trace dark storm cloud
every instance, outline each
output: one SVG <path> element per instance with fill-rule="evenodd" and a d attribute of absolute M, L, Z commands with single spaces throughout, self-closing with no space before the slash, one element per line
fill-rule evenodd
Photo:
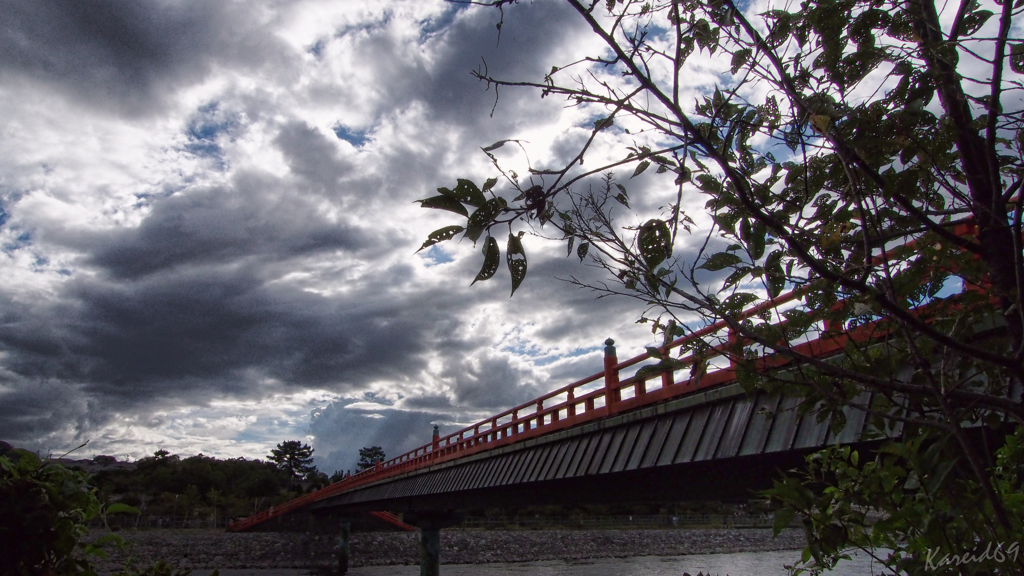
<path fill-rule="evenodd" d="M 337 31 L 333 38 L 323 39 L 317 44 L 318 54 L 333 42 L 345 42 L 345 50 L 374 55 L 373 85 L 369 86 L 348 82 L 342 92 L 360 95 L 371 89 L 388 94 L 388 104 L 402 108 L 413 102 L 423 102 L 429 107 L 431 120 L 456 123 L 471 134 L 494 128 L 504 129 L 523 119 L 509 111 L 527 114 L 534 123 L 542 116 L 554 117 L 562 104 L 541 102 L 539 90 L 503 90 L 494 118 L 490 114 L 495 101 L 493 89 L 487 93 L 487 85 L 471 76 L 472 70 L 487 71 L 500 78 L 541 82 L 552 65 L 566 63 L 548 61 L 552 52 L 572 43 L 572 38 L 586 34 L 571 9 L 559 3 L 536 3 L 506 8 L 500 43 L 495 25 L 500 16 L 497 10 L 481 9 L 460 11 L 453 7 L 435 21 L 427 24 L 431 31 L 419 40 L 432 52 L 428 63 L 406 44 L 397 41 L 386 27 L 348 27 Z M 465 143 L 473 148 L 490 144 L 473 141 Z M 455 12 L 461 12 L 466 17 L 454 18 Z"/>
<path fill-rule="evenodd" d="M 492 120 L 489 115 L 494 102 L 494 91 L 484 92 L 486 85 L 470 76 L 471 71 L 487 72 L 498 78 L 510 80 L 540 82 L 553 65 L 566 63 L 550 61 L 551 55 L 587 31 L 580 26 L 574 11 L 563 3 L 546 3 L 525 4 L 507 8 L 499 37 L 495 25 L 501 17 L 497 10 L 491 9 L 473 11 L 448 29 L 443 41 L 445 46 L 440 52 L 434 73 L 430 75 L 429 84 L 426 88 L 409 85 L 408 89 L 421 95 L 433 110 L 445 117 L 461 118 L 461 123 L 474 119 L 479 123 L 499 121 L 520 120 L 511 111 L 525 112 L 533 109 L 539 114 L 542 109 L 539 90 L 503 90 Z"/>
<path fill-rule="evenodd" d="M 198 189 L 180 193 L 155 204 L 152 211 L 139 227 L 119 230 L 98 240 L 89 262 L 104 269 L 116 278 L 132 278 L 179 266 L 192 266 L 252 260 L 256 263 L 337 250 L 356 251 L 376 240 L 371 234 L 350 223 L 329 221 L 320 211 L 314 198 L 285 188 L 288 184 L 270 176 L 251 172 L 236 176 L 230 185 Z"/>
<path fill-rule="evenodd" d="M 21 381 L 9 392 L 0 394 L 0 402 L 3 406 L 3 416 L 0 420 L 0 439 L 17 439 L 36 440 L 44 438 L 56 431 L 64 430 L 73 432 L 108 421 L 110 417 L 100 414 L 93 415 L 91 422 L 86 403 L 74 388 L 64 383 L 40 379 L 29 382 Z M 1 383 L 11 386 L 14 382 L 0 378 Z"/>
<path fill-rule="evenodd" d="M 314 412 L 310 424 L 310 432 L 315 438 L 313 445 L 316 451 L 317 465 L 323 470 L 355 470 L 359 447 L 381 446 L 388 458 L 396 457 L 404 453 L 430 443 L 434 423 L 441 424 L 442 435 L 454 431 L 454 426 L 444 424 L 450 417 L 443 412 L 425 411 L 406 411 L 384 407 L 375 410 L 369 409 L 349 408 L 355 401 L 347 400 L 333 403 Z"/>
<path fill-rule="evenodd" d="M 84 100 L 103 108 L 114 107 L 123 112 L 144 112 L 177 84 L 199 81 L 210 71 L 214 63 L 260 66 L 281 59 L 274 52 L 278 43 L 272 35 L 259 28 L 254 18 L 261 10 L 252 3 L 216 2 L 193 0 L 175 2 L 99 0 L 0 0 L 0 13 L 4 16 L 0 29 L 0 73 L 9 80 L 13 77 L 44 82 L 77 100 Z"/>
<path fill-rule="evenodd" d="M 168 277 L 155 277 L 117 286 L 81 282 L 72 296 L 79 302 L 77 337 L 64 345 L 80 362 L 60 369 L 73 372 L 57 374 L 64 378 L 76 377 L 91 383 L 90 390 L 109 396 L 137 397 L 188 394 L 196 390 L 224 392 L 244 396 L 265 378 L 271 378 L 286 386 L 324 386 L 341 391 L 357 389 L 376 379 L 401 379 L 424 368 L 423 351 L 432 341 L 431 312 L 383 301 L 388 291 L 384 286 L 368 286 L 342 299 L 312 294 L 296 287 L 269 285 L 245 271 L 201 269 Z"/>
<path fill-rule="evenodd" d="M 293 173 L 304 179 L 321 187 L 325 191 L 333 191 L 338 181 L 352 169 L 351 164 L 339 160 L 335 143 L 328 141 L 320 131 L 303 123 L 293 122 L 284 126 L 275 140 L 275 144 L 284 155 Z"/>
<path fill-rule="evenodd" d="M 500 411 L 517 405 L 536 397 L 544 391 L 525 370 L 514 367 L 507 356 L 497 356 L 486 354 L 481 357 L 447 364 L 441 375 L 450 379 L 455 404 L 465 409 L 474 410 L 484 409 L 494 411 Z"/>

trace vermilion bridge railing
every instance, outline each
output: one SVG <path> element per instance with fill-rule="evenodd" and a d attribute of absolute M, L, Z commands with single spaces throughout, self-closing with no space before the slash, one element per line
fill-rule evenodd
<path fill-rule="evenodd" d="M 676 348 L 693 345 L 699 339 L 717 336 L 722 343 L 711 347 L 700 359 L 703 366 L 684 380 L 675 381 L 675 373 L 692 367 L 697 358 L 692 354 L 679 360 L 680 369 L 649 375 L 639 374 L 620 380 L 620 372 L 652 358 L 648 352 L 618 363 L 611 340 L 607 342 L 604 370 L 445 436 L 435 436 L 432 442 L 333 484 L 229 525 L 228 531 L 240 531 L 274 517 L 282 515 L 337 494 L 398 475 L 515 443 L 734 381 L 736 377 L 733 355 L 740 347 L 753 343 L 736 336 L 727 321 L 722 320 L 657 348 L 665 358 Z M 886 332 L 876 321 L 861 325 L 851 330 L 825 324 L 818 338 L 790 347 L 796 354 L 813 357 L 824 357 L 840 352 L 849 341 L 861 342 L 882 337 Z M 758 316 L 768 311 L 777 310 L 801 298 L 811 289 L 804 286 L 746 310 L 731 319 L 733 323 Z M 780 367 L 790 362 L 790 358 L 776 354 L 762 357 L 758 370 Z M 970 232 L 970 224 L 957 226 L 958 234 Z M 729 362 L 716 363 L 711 361 L 716 356 Z M 790 320 L 781 320 L 774 324 L 780 328 Z M 900 248 L 913 248 L 913 241 Z"/>

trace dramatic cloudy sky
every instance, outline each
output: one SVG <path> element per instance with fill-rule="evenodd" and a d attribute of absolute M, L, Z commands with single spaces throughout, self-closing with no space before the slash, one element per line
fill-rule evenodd
<path fill-rule="evenodd" d="M 458 218 L 429 213 L 412 202 L 464 176 L 481 181 L 494 174 L 480 148 L 503 138 L 524 138 L 543 165 L 569 156 L 594 117 L 531 91 L 503 91 L 492 118 L 493 94 L 469 74 L 484 61 L 497 76 L 531 80 L 593 48 L 594 38 L 559 2 L 525 3 L 507 11 L 499 45 L 496 11 L 438 1 L 231 0 L 0 0 L 0 427 L 0 439 L 41 452 L 59 453 L 88 440 L 79 457 L 106 454 L 138 458 L 163 448 L 175 453 L 257 458 L 286 438 L 312 442 L 322 470 L 352 468 L 359 446 L 381 445 L 390 456 L 427 442 L 434 422 L 449 431 L 600 369 L 600 343 L 610 335 L 620 341 L 620 357 L 636 354 L 654 337 L 635 321 L 643 310 L 631 301 L 602 299 L 555 279 L 596 274 L 564 254 L 564 246 L 526 236 L 531 275 L 511 301 L 505 267 L 492 281 L 469 287 L 482 258 L 468 240 L 414 253 L 428 233 Z"/>

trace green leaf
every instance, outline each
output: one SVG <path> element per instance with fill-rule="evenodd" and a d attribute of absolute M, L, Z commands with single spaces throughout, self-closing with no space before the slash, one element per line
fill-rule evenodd
<path fill-rule="evenodd" d="M 650 166 L 650 161 L 644 160 L 638 164 L 634 172 L 631 177 L 632 178 L 637 176 L 646 170 Z"/>
<path fill-rule="evenodd" d="M 781 508 L 775 511 L 773 521 L 773 535 L 778 536 L 782 530 L 788 527 L 793 520 L 796 514 L 794 510 L 789 508 Z"/>
<path fill-rule="evenodd" d="M 520 238 L 510 232 L 507 244 L 506 255 L 507 264 L 512 278 L 512 289 L 510 298 L 521 284 L 527 273 L 527 261 L 524 249 Z"/>
<path fill-rule="evenodd" d="M 490 190 L 497 184 L 498 180 L 497 178 L 488 178 L 485 182 L 482 188 L 482 192 L 486 192 Z"/>
<path fill-rule="evenodd" d="M 812 114 L 810 117 L 810 122 L 815 129 L 820 133 L 824 135 L 828 133 L 828 129 L 831 123 L 831 119 L 828 115 L 820 114 Z"/>
<path fill-rule="evenodd" d="M 993 11 L 985 10 L 979 10 L 973 12 L 965 17 L 962 22 L 962 35 L 970 35 L 975 33 L 984 25 L 986 21 L 994 15 Z"/>
<path fill-rule="evenodd" d="M 756 223 L 753 227 L 752 234 L 749 241 L 749 247 L 752 255 L 755 260 L 760 259 L 764 254 L 766 246 L 766 228 L 761 223 Z"/>
<path fill-rule="evenodd" d="M 570 236 L 568 240 L 567 251 L 567 257 L 571 255 L 574 243 L 575 238 L 574 236 Z"/>
<path fill-rule="evenodd" d="M 610 127 L 614 125 L 614 119 L 609 117 L 607 118 L 603 118 L 595 121 L 595 129 L 599 131 Z"/>
<path fill-rule="evenodd" d="M 620 193 L 614 197 L 617 201 L 628 208 L 629 207 L 627 190 L 623 185 L 616 183 L 616 186 L 620 192 Z"/>
<path fill-rule="evenodd" d="M 504 199 L 499 197 L 487 201 L 469 217 L 465 236 L 475 243 L 487 228 L 500 213 L 508 206 Z"/>
<path fill-rule="evenodd" d="M 444 227 L 433 232 L 429 235 L 427 240 L 423 244 L 417 251 L 417 253 L 425 248 L 441 242 L 449 240 L 457 234 L 465 230 L 462 226 L 455 225 Z"/>
<path fill-rule="evenodd" d="M 748 62 L 752 53 L 751 49 L 744 48 L 734 53 L 731 62 L 731 72 L 734 76 L 740 68 Z"/>
<path fill-rule="evenodd" d="M 648 267 L 653 269 L 672 255 L 672 238 L 670 229 L 665 221 L 658 219 L 652 219 L 641 225 L 637 238 L 638 248 Z"/>
<path fill-rule="evenodd" d="M 490 279 L 496 272 L 499 266 L 500 260 L 500 251 L 496 240 L 493 236 L 488 236 L 485 241 L 483 249 L 484 258 L 484 262 L 480 271 L 471 284 L 475 284 L 478 281 L 484 281 Z"/>
<path fill-rule="evenodd" d="M 649 357 L 654 358 L 659 360 L 664 358 L 664 355 L 657 347 L 649 346 L 645 348 L 647 352 Z"/>
<path fill-rule="evenodd" d="M 587 254 L 589 249 L 589 243 L 585 242 L 581 242 L 577 249 L 577 255 L 580 259 L 581 263 Z"/>
<path fill-rule="evenodd" d="M 764 266 L 768 283 L 769 294 L 772 298 L 776 297 L 781 293 L 785 286 L 786 280 L 786 275 L 782 268 L 781 259 L 783 255 L 783 250 L 777 250 L 768 255 Z"/>
<path fill-rule="evenodd" d="M 665 357 L 655 364 L 645 366 L 639 369 L 635 375 L 636 379 L 646 380 L 659 375 L 679 370 L 686 367 L 684 363 L 677 359 L 669 357 Z"/>
<path fill-rule="evenodd" d="M 135 514 L 140 514 L 139 509 L 122 503 L 114 503 L 107 507 L 106 512 L 108 514 L 116 514 L 120 513 Z"/>
<path fill-rule="evenodd" d="M 741 311 L 748 305 L 758 300 L 758 296 L 756 294 L 744 292 L 740 292 L 732 295 L 725 299 L 723 303 L 725 307 L 735 312 Z"/>
<path fill-rule="evenodd" d="M 705 260 L 705 261 L 699 268 L 711 271 L 716 271 L 721 270 L 729 266 L 734 266 L 742 261 L 740 257 L 728 252 L 721 252 L 713 255 Z"/>
<path fill-rule="evenodd" d="M 1011 45 L 1009 61 L 1010 59 L 1010 66 L 1013 71 L 1019 74 L 1024 74 L 1024 44 L 1020 43 Z"/>
<path fill-rule="evenodd" d="M 727 288 L 735 284 L 745 277 L 750 272 L 751 268 L 747 266 L 739 268 L 728 277 L 723 284 L 723 288 Z"/>
<path fill-rule="evenodd" d="M 464 179 L 458 179 L 456 187 L 453 192 L 455 196 L 459 201 L 474 207 L 480 207 L 485 203 L 486 199 L 482 192 L 472 181 Z"/>
<path fill-rule="evenodd" d="M 489 152 L 500 148 L 510 140 L 501 140 L 489 146 L 482 148 L 483 152 Z"/>
<path fill-rule="evenodd" d="M 454 197 L 443 194 L 439 196 L 436 196 L 421 200 L 417 200 L 421 205 L 422 208 L 430 208 L 446 210 L 459 214 L 463 216 L 468 216 L 468 210 Z"/>

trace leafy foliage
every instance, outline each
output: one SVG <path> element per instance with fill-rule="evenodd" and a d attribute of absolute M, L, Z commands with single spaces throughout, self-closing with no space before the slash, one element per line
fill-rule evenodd
<path fill-rule="evenodd" d="M 1002 487 L 996 451 L 1014 451 L 1016 430 L 1024 421 L 1024 297 L 1021 183 L 1024 176 L 1024 114 L 1019 92 L 1024 44 L 1011 36 L 1021 3 L 987 1 L 944 4 L 928 0 L 810 0 L 757 12 L 755 6 L 727 0 L 618 0 L 601 3 L 563 0 L 604 45 L 596 54 L 552 69 L 540 80 L 501 79 L 484 70 L 475 73 L 490 88 L 536 88 L 542 97 L 560 97 L 598 119 L 577 155 L 566 163 L 530 168 L 529 181 L 502 166 L 511 138 L 482 149 L 509 187 L 503 196 L 485 185 L 489 199 L 471 214 L 464 201 L 466 237 L 475 241 L 488 232 L 480 281 L 492 277 L 500 259 L 492 227 L 524 228 L 567 243 L 567 251 L 606 269 L 609 281 L 586 286 L 600 294 L 634 297 L 647 307 L 641 320 L 662 331 L 672 324 L 685 335 L 721 321 L 728 327 L 682 348 L 697 375 L 706 368 L 708 350 L 726 353 L 745 387 L 802 396 L 802 407 L 841 431 L 852 410 L 894 438 L 876 462 L 850 463 L 853 452 L 826 451 L 809 465 L 815 484 L 780 483 L 774 496 L 791 510 L 806 515 L 811 536 L 807 559 L 826 566 L 852 547 L 885 543 L 896 551 L 886 564 L 917 571 L 922 550 L 1022 540 L 1016 496 Z M 866 537 L 849 525 L 850 513 L 831 494 L 843 494 L 889 516 Z M 800 345 L 808 340 L 826 341 L 852 331 L 835 357 L 823 360 Z M 961 522 L 936 530 L 945 502 L 972 506 Z M 623 153 L 583 166 L 583 158 L 597 139 Z M 648 185 L 649 202 L 628 194 L 611 170 Z M 692 86 L 688 74 L 695 70 L 719 79 L 716 86 Z M 788 362 L 794 369 L 770 374 L 757 368 L 767 360 Z M 772 309 L 786 290 L 797 290 L 799 299 Z M 516 1 L 474 1 L 504 10 Z M 992 434 L 991 443 L 972 440 L 980 428 Z M 513 292 L 525 274 L 525 253 L 522 272 L 513 270 Z M 758 315 L 743 315 L 743 309 L 760 305 Z M 659 370 L 682 368 L 660 359 Z"/>
<path fill-rule="evenodd" d="M 0 547 L 4 552 L 0 573 L 5 575 L 68 574 L 96 575 L 90 561 L 95 557 L 106 558 L 105 545 L 123 546 L 123 540 L 115 534 L 107 534 L 90 542 L 81 541 L 88 533 L 88 523 L 99 517 L 105 524 L 107 516 L 115 514 L 139 514 L 137 509 L 120 502 L 103 507 L 94 487 L 89 484 L 86 475 L 49 460 L 43 461 L 30 452 L 12 448 L 5 443 L 0 443 Z"/>
<path fill-rule="evenodd" d="M 776 534 L 799 512 L 810 542 L 803 558 L 806 570 L 832 569 L 851 547 L 874 554 L 883 549 L 896 550 L 890 557 L 878 558 L 892 568 L 906 574 L 930 574 L 943 567 L 942 557 L 969 554 L 981 560 L 971 563 L 968 574 L 996 573 L 1009 569 L 1013 559 L 1012 541 L 974 543 L 975 535 L 984 533 L 993 509 L 982 493 L 973 487 L 972 474 L 950 438 L 930 430 L 923 430 L 903 442 L 888 442 L 881 447 L 873 459 L 861 462 L 861 453 L 847 446 L 831 448 L 808 457 L 808 468 L 795 475 L 776 481 L 772 494 L 789 506 L 776 515 Z M 1020 534 L 1024 513 L 1020 472 L 1024 468 L 1024 453 L 1021 449 L 1022 429 L 1017 429 L 997 453 L 993 487 L 1008 507 L 1015 531 Z M 1002 555 L 982 553 L 988 546 L 992 552 L 1001 545 Z M 962 542 L 967 548 L 951 548 Z M 826 490 L 814 489 L 827 484 Z"/>
<path fill-rule="evenodd" d="M 88 484 L 84 475 L 51 462 L 44 462 L 26 450 L 11 450 L 0 456 L 0 547 L 3 551 L 4 574 L 92 574 L 88 558 L 74 553 L 87 547 L 79 542 L 87 533 L 87 523 L 101 513 L 101 505 L 93 487 Z M 97 551 L 97 547 L 89 547 L 89 552 Z"/>

